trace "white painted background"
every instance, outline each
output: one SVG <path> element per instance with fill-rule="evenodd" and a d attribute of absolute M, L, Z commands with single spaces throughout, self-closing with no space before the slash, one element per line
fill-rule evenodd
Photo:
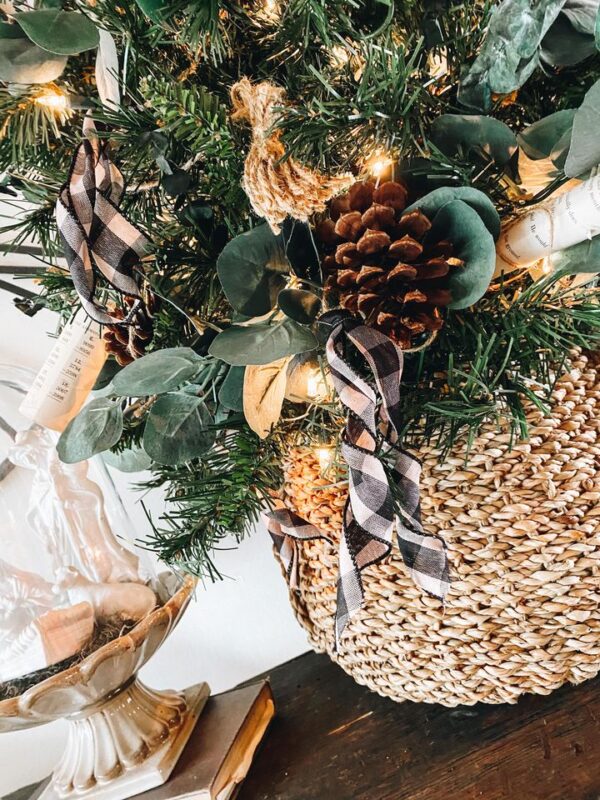
<path fill-rule="evenodd" d="M 221 691 L 306 651 L 308 647 L 304 633 L 295 620 L 289 607 L 285 585 L 271 551 L 270 538 L 261 524 L 239 548 L 219 553 L 215 560 L 222 574 L 231 576 L 220 583 L 199 588 L 196 598 L 172 635 L 140 674 L 147 683 L 155 688 L 181 688 L 202 680 L 207 680 L 215 692 Z M 42 778 L 50 773 L 63 748 L 67 723 L 61 722 L 21 732 L 0 734 L 0 796 L 21 786 Z M 16 310 L 8 293 L 0 290 L 0 362 L 10 362 L 34 369 L 39 367 L 53 344 L 46 332 L 55 330 L 55 316 L 44 310 L 31 319 Z M 127 489 L 128 476 L 112 471 L 138 535 L 148 532 L 147 523 L 138 501 L 139 495 Z M 154 517 L 160 513 L 162 498 L 157 494 L 143 499 Z M 0 263 L 18 263 L 17 257 L 4 257 Z"/>

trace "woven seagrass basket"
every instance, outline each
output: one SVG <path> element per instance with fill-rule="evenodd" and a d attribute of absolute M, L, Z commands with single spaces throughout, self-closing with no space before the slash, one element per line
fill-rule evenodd
<path fill-rule="evenodd" d="M 364 570 L 365 603 L 344 632 L 339 652 L 333 652 L 338 548 L 321 539 L 299 544 L 300 592 L 290 592 L 294 609 L 315 650 L 326 653 L 358 682 L 397 701 L 406 699 L 448 705 L 514 702 L 524 693 L 547 694 L 566 682 L 578 683 L 600 672 L 600 369 L 594 361 L 576 353 L 567 372 L 557 381 L 548 417 L 531 404 L 527 413 L 530 429 L 528 441 L 511 444 L 510 436 L 490 423 L 474 441 L 467 456 L 466 442 L 456 445 L 444 462 L 434 447 L 425 447 L 418 453 L 423 463 L 421 497 L 424 528 L 445 538 L 448 545 L 452 582 L 445 606 L 423 593 L 411 580 L 396 548 L 386 560 Z M 346 488 L 320 476 L 316 455 L 308 448 L 293 449 L 285 464 L 284 500 L 290 507 L 339 542 Z"/>

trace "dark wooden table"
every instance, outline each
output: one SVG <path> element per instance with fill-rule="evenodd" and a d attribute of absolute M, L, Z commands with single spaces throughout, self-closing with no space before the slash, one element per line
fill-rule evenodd
<path fill-rule="evenodd" d="M 260 677 L 270 677 L 278 713 L 235 800 L 600 800 L 600 678 L 575 687 L 566 687 L 546 697 L 525 697 L 516 705 L 462 707 L 457 709 L 414 703 L 396 704 L 357 685 L 326 657 L 310 653 L 277 667 Z M 29 799 L 33 786 L 9 796 L 11 800 Z"/>
<path fill-rule="evenodd" d="M 271 679 L 278 714 L 236 800 L 600 800 L 600 679 L 562 689 L 546 697 L 526 697 L 516 705 L 462 707 L 457 709 L 410 703 L 397 704 L 360 687 L 326 657 L 310 653 L 265 673 Z"/>

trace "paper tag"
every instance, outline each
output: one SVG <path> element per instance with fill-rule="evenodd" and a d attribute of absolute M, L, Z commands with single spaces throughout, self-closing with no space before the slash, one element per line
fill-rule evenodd
<path fill-rule="evenodd" d="M 35 379 L 19 410 L 26 417 L 41 425 L 60 432 L 79 411 L 87 398 L 101 370 L 107 356 L 99 325 L 81 314 L 65 327 Z"/>
<path fill-rule="evenodd" d="M 528 267 L 551 254 L 591 238 L 600 232 L 600 176 L 596 176 L 582 183 L 575 188 L 559 196 L 552 202 L 535 208 L 520 217 L 503 228 L 496 247 L 497 256 L 495 276 L 512 271 L 520 267 Z"/>

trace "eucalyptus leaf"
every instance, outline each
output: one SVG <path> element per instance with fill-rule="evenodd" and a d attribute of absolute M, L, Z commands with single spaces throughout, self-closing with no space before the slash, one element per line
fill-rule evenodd
<path fill-rule="evenodd" d="M 565 109 L 546 116 L 525 128 L 517 137 L 518 144 L 528 157 L 535 160 L 549 158 L 557 165 L 564 160 L 565 154 L 568 150 L 576 109 Z"/>
<path fill-rule="evenodd" d="M 289 263 L 285 256 L 280 238 L 274 235 L 267 224 L 263 224 L 235 238 L 226 245 L 217 260 L 217 269 L 221 284 L 229 302 L 235 310 L 249 317 L 264 315 L 274 308 L 279 292 L 286 284 L 285 274 L 289 272 Z"/>
<path fill-rule="evenodd" d="M 149 455 L 138 445 L 133 445 L 132 447 L 117 453 L 110 450 L 103 453 L 102 457 L 106 464 L 125 473 L 134 473 L 149 469 L 153 462 Z"/>
<path fill-rule="evenodd" d="M 285 254 L 295 275 L 302 279 L 307 279 L 316 283 L 321 283 L 321 261 L 309 224 L 287 217 L 282 225 L 281 236 L 284 246 Z"/>
<path fill-rule="evenodd" d="M 182 392 L 167 393 L 158 398 L 151 408 L 146 420 L 143 438 L 143 449 L 157 463 L 168 465 L 176 465 L 185 463 L 202 455 L 213 445 L 215 434 L 210 428 L 213 424 L 213 419 L 202 398 Z"/>
<path fill-rule="evenodd" d="M 117 373 L 112 380 L 112 385 L 115 395 L 129 397 L 140 397 L 169 391 L 192 379 L 202 367 L 203 359 L 190 348 L 182 347 L 164 349 L 156 351 L 137 359 Z"/>
<path fill-rule="evenodd" d="M 455 200 L 461 200 L 475 210 L 493 237 L 497 239 L 500 233 L 500 218 L 492 201 L 482 192 L 471 187 L 441 187 L 434 190 L 407 208 L 404 213 L 414 210 L 419 209 L 431 220 L 443 206 Z"/>
<path fill-rule="evenodd" d="M 114 377 L 122 368 L 114 358 L 107 358 L 100 371 L 92 388 L 92 391 L 98 391 L 107 388 Z"/>
<path fill-rule="evenodd" d="M 492 110 L 492 94 L 508 94 L 523 85 L 539 64 L 539 48 L 544 36 L 562 9 L 566 0 L 504 0 L 495 7 L 490 18 L 487 35 L 476 59 L 461 82 L 458 98 L 460 103 L 466 107 L 486 111 Z"/>
<path fill-rule="evenodd" d="M 449 156 L 454 156 L 462 151 L 466 156 L 471 152 L 482 151 L 498 165 L 504 165 L 509 161 L 517 147 L 517 140 L 510 128 L 502 122 L 489 116 L 476 115 L 442 114 L 435 119 L 432 125 L 430 133 L 430 139 L 441 152 Z"/>
<path fill-rule="evenodd" d="M 261 323 L 247 326 L 233 325 L 222 332 L 212 342 L 209 353 L 234 366 L 266 364 L 281 358 L 314 349 L 317 345 L 316 338 L 310 329 L 288 318 L 271 324 Z"/>
<path fill-rule="evenodd" d="M 115 445 L 120 439 L 123 429 L 123 416 L 120 404 L 106 398 L 96 398 L 83 407 L 79 414 L 71 420 L 59 438 L 57 445 L 57 450 L 60 460 L 66 463 L 76 463 L 90 458 L 97 453 L 104 451 Z"/>
<path fill-rule="evenodd" d="M 35 45 L 26 38 L 1 39 L 2 43 L 0 50 L 0 81 L 8 83 L 27 84 L 38 84 L 50 82 L 58 78 L 66 67 L 67 57 L 48 53 Z"/>
<path fill-rule="evenodd" d="M 595 24 L 599 8 L 599 4 L 598 0 L 566 0 L 560 15 L 566 18 L 577 32 L 588 35 L 594 35 Z"/>
<path fill-rule="evenodd" d="M 600 128 L 600 79 L 588 90 L 581 105 L 574 115 L 570 148 L 564 167 L 565 174 L 569 177 L 579 177 L 600 163 L 600 138 L 599 134 Z"/>
<path fill-rule="evenodd" d="M 243 390 L 245 367 L 241 366 L 231 366 L 220 388 L 218 396 L 219 403 L 227 409 L 238 412 L 243 412 Z"/>
<path fill-rule="evenodd" d="M 596 236 L 591 239 L 584 241 L 552 254 L 549 259 L 552 271 L 567 275 L 583 273 L 600 273 L 600 236 Z"/>
<path fill-rule="evenodd" d="M 495 267 L 496 256 L 494 240 L 476 211 L 466 203 L 460 200 L 453 200 L 442 207 L 433 218 L 432 227 L 426 237 L 433 242 L 447 239 L 453 243 L 453 255 L 464 261 L 464 266 L 457 268 L 452 271 L 449 283 L 452 299 L 449 307 L 455 309 L 463 309 L 475 303 L 488 289 Z"/>
<path fill-rule="evenodd" d="M 30 11 L 15 14 L 14 18 L 32 42 L 48 52 L 64 55 L 71 55 L 95 48 L 99 45 L 99 33 L 97 28 L 91 20 L 81 13 L 53 8 Z"/>
<path fill-rule="evenodd" d="M 281 311 L 293 320 L 302 324 L 310 324 L 315 319 L 321 308 L 321 300 L 312 292 L 299 289 L 283 289 L 278 296 L 278 304 Z"/>
<path fill-rule="evenodd" d="M 554 22 L 545 35 L 540 48 L 540 57 L 543 62 L 555 67 L 573 66 L 595 53 L 595 42 L 593 34 L 593 23 L 590 31 L 586 32 L 578 29 L 570 20 L 566 14 L 567 3 L 563 11 Z"/>

